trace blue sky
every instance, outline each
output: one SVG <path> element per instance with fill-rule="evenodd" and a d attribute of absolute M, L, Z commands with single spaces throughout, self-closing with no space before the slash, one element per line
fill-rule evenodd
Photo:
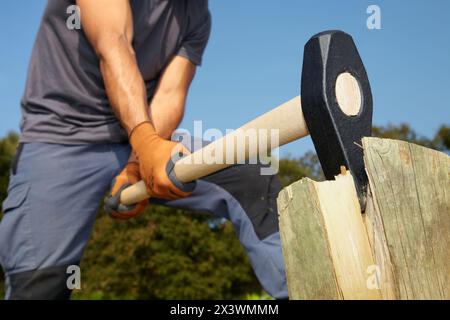
<path fill-rule="evenodd" d="M 213 19 L 213 30 L 202 68 L 200 68 L 192 88 L 182 128 L 192 130 L 194 120 L 203 120 L 205 128 L 235 128 L 258 115 L 299 94 L 303 46 L 312 35 L 327 29 L 341 29 L 351 34 L 354 38 L 364 62 L 371 82 L 374 99 L 374 123 L 380 125 L 407 122 L 421 134 L 431 136 L 441 124 L 450 124 L 450 0 L 381 1 L 351 0 L 342 1 L 332 0 L 311 1 L 297 0 L 270 1 L 266 0 L 209 0 Z M 1 0 L 0 6 L 0 136 L 11 130 L 17 130 L 20 117 L 19 103 L 23 90 L 28 62 L 35 35 L 46 0 Z M 381 7 L 382 30 L 368 30 L 366 26 L 367 15 L 366 10 L 371 3 Z M 282 148 L 282 154 L 300 155 L 305 151 L 313 148 L 310 139 L 306 138 Z"/>

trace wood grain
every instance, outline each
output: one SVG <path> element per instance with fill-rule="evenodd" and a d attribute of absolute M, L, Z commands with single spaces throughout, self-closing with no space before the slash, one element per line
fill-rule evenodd
<path fill-rule="evenodd" d="M 290 299 L 381 299 L 381 293 L 379 289 L 368 288 L 367 282 L 368 278 L 367 269 L 375 264 L 371 254 L 371 249 L 363 221 L 354 183 L 351 174 L 347 172 L 336 177 L 336 181 L 315 182 L 308 179 L 304 179 L 282 191 L 278 200 L 280 217 L 280 228 L 286 265 L 286 269 Z"/>
<path fill-rule="evenodd" d="M 375 203 L 385 235 L 386 244 L 389 249 L 394 279 L 399 299 L 450 299 L 450 252 L 449 248 L 450 240 L 450 159 L 448 155 L 409 143 L 387 139 L 365 138 L 363 142 L 366 166 L 372 192 L 375 196 Z"/>
<path fill-rule="evenodd" d="M 331 256 L 328 247 L 327 239 L 323 220 L 320 212 L 313 180 L 303 179 L 284 189 L 280 194 L 278 200 L 279 219 L 283 252 L 285 260 L 288 289 L 290 299 L 321 299 L 334 300 L 343 298 L 338 286 Z"/>
<path fill-rule="evenodd" d="M 337 101 L 340 108 L 346 115 L 350 116 L 354 116 L 358 115 L 361 109 L 362 103 L 362 98 L 360 86 L 357 79 L 347 72 L 346 72 L 339 75 L 336 81 L 335 92 Z"/>

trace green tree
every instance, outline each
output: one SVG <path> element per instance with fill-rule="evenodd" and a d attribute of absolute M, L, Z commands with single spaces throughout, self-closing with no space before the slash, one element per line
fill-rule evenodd
<path fill-rule="evenodd" d="M 73 298 L 132 299 L 225 299 L 242 298 L 249 293 L 260 292 L 260 288 L 254 276 L 247 258 L 236 236 L 231 224 L 227 223 L 212 232 L 207 225 L 208 214 L 191 213 L 154 205 L 138 218 L 128 221 L 113 220 L 101 213 L 97 221 L 81 267 L 83 289 L 75 294 Z"/>
<path fill-rule="evenodd" d="M 397 126 L 396 125 L 378 126 L 373 126 L 373 136 L 377 137 L 401 140 L 410 142 L 441 151 L 446 152 L 450 152 L 450 126 L 446 125 L 442 125 L 438 130 L 434 137 L 430 139 L 426 137 L 418 135 L 409 125 L 404 123 Z"/>
<path fill-rule="evenodd" d="M 446 152 L 450 152 L 450 126 L 446 126 L 444 125 L 443 127 L 442 125 L 433 139 L 436 149 L 441 150 Z"/>
<path fill-rule="evenodd" d="M 9 177 L 10 167 L 13 156 L 14 156 L 18 141 L 18 135 L 15 133 L 9 133 L 5 138 L 0 140 L 0 200 L 6 198 L 6 193 Z"/>
<path fill-rule="evenodd" d="M 297 158 L 289 156 L 285 158 L 280 160 L 279 173 L 279 177 L 282 185 L 287 186 L 300 179 L 304 177 L 308 177 L 315 180 L 319 181 L 324 180 L 324 176 L 317 156 L 315 152 L 309 151 L 302 156 Z"/>
<path fill-rule="evenodd" d="M 6 196 L 11 162 L 15 153 L 18 141 L 18 135 L 14 132 L 10 133 L 4 138 L 0 140 L 0 200 L 2 203 Z M 4 292 L 3 277 L 2 269 L 0 267 L 0 299 L 4 296 Z M 0 212 L 0 221 L 4 213 Z"/>

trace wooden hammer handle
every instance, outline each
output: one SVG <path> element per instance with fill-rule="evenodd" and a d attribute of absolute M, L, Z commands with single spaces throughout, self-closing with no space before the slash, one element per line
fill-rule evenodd
<path fill-rule="evenodd" d="M 176 162 L 173 169 L 173 174 L 179 182 L 184 183 L 191 182 L 226 168 L 250 158 L 255 157 L 262 151 L 266 152 L 280 146 L 301 138 L 309 134 L 302 112 L 300 98 L 299 96 L 268 112 L 249 122 L 238 129 L 215 141 L 185 157 Z M 129 205 L 134 204 L 149 198 L 144 181 L 140 181 L 122 191 L 120 199 L 121 203 L 125 205 Z M 245 137 L 249 136 L 256 131 L 256 143 L 249 143 Z M 271 138 L 272 130 L 277 130 L 278 134 L 278 141 L 274 142 Z M 264 150 L 260 150 L 260 139 L 265 139 Z"/>

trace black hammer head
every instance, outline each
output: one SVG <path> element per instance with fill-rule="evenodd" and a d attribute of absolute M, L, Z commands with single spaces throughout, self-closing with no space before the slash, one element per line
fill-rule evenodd
<path fill-rule="evenodd" d="M 361 142 L 362 137 L 371 135 L 373 105 L 371 90 L 367 74 L 355 44 L 351 36 L 341 31 L 326 31 L 312 37 L 305 46 L 302 76 L 301 94 L 303 113 L 324 173 L 326 178 L 331 180 L 340 173 L 340 167 L 344 166 L 351 171 L 354 178 L 362 210 L 364 211 L 368 180 L 365 170 Z"/>

